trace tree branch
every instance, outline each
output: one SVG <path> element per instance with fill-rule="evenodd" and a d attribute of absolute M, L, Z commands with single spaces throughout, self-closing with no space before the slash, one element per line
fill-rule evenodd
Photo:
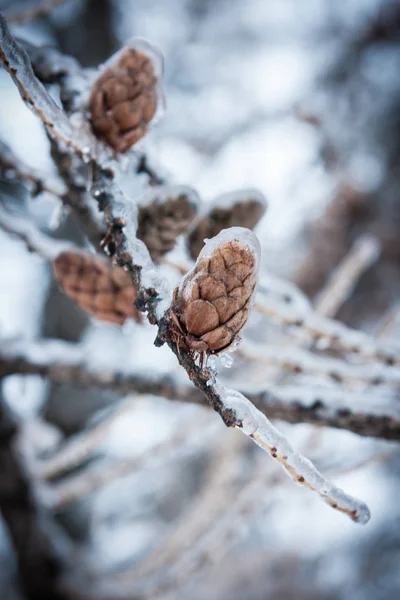
<path fill-rule="evenodd" d="M 242 390 L 252 403 L 269 418 L 282 420 L 291 423 L 306 423 L 327 426 L 350 431 L 363 436 L 369 436 L 391 440 L 400 440 L 400 414 L 398 410 L 397 396 L 393 394 L 379 395 L 371 390 L 371 398 L 376 399 L 374 405 L 366 401 L 365 392 L 344 392 L 320 387 L 316 389 L 298 386 L 288 387 L 269 385 L 262 389 Z M 153 395 L 176 401 L 206 405 L 204 396 L 200 391 L 170 375 L 156 378 L 149 378 L 137 373 L 128 374 L 117 370 L 97 371 L 88 365 L 85 358 L 87 354 L 83 346 L 52 340 L 43 340 L 39 342 L 2 342 L 0 353 L 0 377 L 15 374 L 25 375 L 34 374 L 42 376 L 59 383 L 72 382 L 83 387 L 90 387 L 113 390 L 121 396 L 129 394 Z"/>
<path fill-rule="evenodd" d="M 131 273 L 132 281 L 138 292 L 137 308 L 147 313 L 150 323 L 159 325 L 156 345 L 167 344 L 196 387 L 203 392 L 208 402 L 219 414 L 227 426 L 238 428 L 281 464 L 296 482 L 318 493 L 330 506 L 346 514 L 355 521 L 366 523 L 370 517 L 368 507 L 362 502 L 349 496 L 326 480 L 307 459 L 297 454 L 283 435 L 279 433 L 263 414 L 258 411 L 246 397 L 217 383 L 214 374 L 196 364 L 193 354 L 189 352 L 182 352 L 172 334 L 170 318 L 165 315 L 171 300 L 168 282 L 159 275 L 154 267 L 146 247 L 136 237 L 138 209 L 135 203 L 125 197 L 114 181 L 114 166 L 105 168 L 99 161 L 90 136 L 79 136 L 64 113 L 52 100 L 41 83 L 35 78 L 27 53 L 11 36 L 4 18 L 0 16 L 0 58 L 17 85 L 23 98 L 41 119 L 52 137 L 64 142 L 69 150 L 84 162 L 90 157 L 93 176 L 92 194 L 104 216 L 108 232 L 108 249 L 112 248 L 115 261 Z"/>

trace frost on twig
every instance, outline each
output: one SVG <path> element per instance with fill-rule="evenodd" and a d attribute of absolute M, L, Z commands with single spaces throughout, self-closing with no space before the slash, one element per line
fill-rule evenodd
<path fill-rule="evenodd" d="M 280 367 L 281 371 L 288 371 L 295 375 L 311 375 L 324 378 L 333 383 L 350 386 L 390 386 L 400 390 L 400 368 L 377 363 L 355 364 L 322 355 L 314 354 L 291 346 L 286 349 L 264 344 L 258 344 L 246 342 L 238 352 L 244 359 Z"/>
<path fill-rule="evenodd" d="M 65 187 L 58 181 L 48 181 L 48 176 L 41 173 L 23 163 L 5 143 L 0 140 L 0 176 L 7 181 L 17 181 L 22 182 L 28 186 L 33 196 L 36 196 L 43 192 L 46 192 L 58 197 L 65 193 Z"/>
<path fill-rule="evenodd" d="M 0 202 L 0 228 L 13 236 L 16 236 L 24 242 L 29 250 L 50 261 L 54 259 L 59 253 L 73 248 L 72 242 L 67 242 L 54 239 L 44 234 L 35 226 L 33 222 L 26 217 L 14 212 L 10 212 L 5 210 L 4 206 Z"/>
<path fill-rule="evenodd" d="M 348 495 L 325 479 L 308 459 L 296 453 L 286 439 L 261 412 L 256 409 L 249 400 L 240 393 L 217 384 L 215 388 L 223 405 L 223 410 L 232 412 L 232 426 L 239 428 L 282 465 L 293 480 L 317 493 L 333 508 L 346 514 L 352 519 L 363 524 L 369 521 L 370 515 L 368 507 L 362 502 Z"/>
<path fill-rule="evenodd" d="M 329 348 L 347 354 L 355 354 L 362 358 L 383 363 L 389 366 L 400 365 L 400 354 L 395 348 L 391 348 L 380 343 L 361 331 L 354 330 L 337 321 L 320 316 L 311 308 L 296 306 L 289 299 L 285 302 L 271 294 L 259 294 L 255 307 L 259 312 L 268 316 L 271 320 L 304 333 L 322 349 Z"/>

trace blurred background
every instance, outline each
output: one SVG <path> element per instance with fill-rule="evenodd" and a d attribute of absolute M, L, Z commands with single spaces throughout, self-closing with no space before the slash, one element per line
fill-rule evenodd
<path fill-rule="evenodd" d="M 39 3 L 0 0 L 0 10 L 15 18 L 12 33 L 34 44 L 52 44 L 90 68 L 102 63 L 132 37 L 141 36 L 159 48 L 164 56 L 166 110 L 141 144 L 173 181 L 196 188 L 205 206 L 218 195 L 240 188 L 258 188 L 267 198 L 269 208 L 255 230 L 262 246 L 262 273 L 273 273 L 294 282 L 313 300 L 361 234 L 371 234 L 380 242 L 381 258 L 364 273 L 335 316 L 348 325 L 395 342 L 400 330 L 400 2 L 388 0 L 117 0 L 67 0 L 32 22 L 18 23 L 18 16 Z M 372 521 L 363 528 L 331 510 L 310 492 L 293 485 L 280 468 L 207 409 L 144 395 L 131 395 L 79 386 L 73 382 L 58 384 L 33 376 L 12 375 L 2 382 L 2 395 L 19 419 L 23 440 L 34 463 L 44 463 L 64 443 L 78 440 L 81 432 L 106 424 L 82 459 L 74 461 L 44 494 L 63 536 L 74 545 L 76 562 L 84 562 L 94 582 L 134 592 L 137 583 L 145 598 L 167 597 L 191 600 L 390 599 L 400 596 L 400 455 L 395 443 L 322 427 L 277 423 L 287 437 L 339 485 L 370 505 Z M 0 230 L 0 339 L 49 337 L 76 343 L 100 370 L 117 364 L 120 370 L 155 375 L 180 372 L 171 351 L 153 348 L 154 330 L 150 325 L 113 326 L 92 320 L 59 290 L 47 261 L 27 251 L 23 243 Z M 21 100 L 6 71 L 0 71 L 0 137 L 24 162 L 54 178 L 46 133 Z M 72 215 L 60 210 L 56 199 L 45 192 L 32 199 L 22 185 L 10 180 L 0 182 L 1 201 L 27 212 L 48 235 L 84 246 L 84 237 Z M 328 385 L 299 376 L 279 373 L 260 364 L 248 365 L 238 356 L 226 378 L 260 384 L 267 379 L 283 385 Z M 22 599 L 11 542 L 0 519 L 0 591 L 3 600 Z M 254 313 L 247 329 L 249 338 L 274 344 L 283 333 Z M 374 392 L 362 387 L 366 404 Z M 173 282 L 180 276 L 164 267 Z M 177 258 L 185 252 L 183 246 L 174 251 Z M 163 578 L 174 582 L 164 589 Z"/>

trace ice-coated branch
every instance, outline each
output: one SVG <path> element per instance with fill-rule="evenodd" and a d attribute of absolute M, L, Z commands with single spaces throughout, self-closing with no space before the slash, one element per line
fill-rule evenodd
<path fill-rule="evenodd" d="M 393 393 L 369 389 L 368 400 L 365 391 L 355 392 L 345 392 L 321 387 L 285 386 L 276 386 L 271 384 L 262 388 L 248 388 L 242 390 L 255 406 L 270 418 L 282 420 L 291 423 L 305 423 L 328 426 L 351 431 L 360 435 L 400 441 L 400 426 L 399 403 Z M 46 377 L 55 382 L 72 382 L 83 387 L 89 387 L 113 390 L 121 396 L 131 393 L 144 395 L 149 394 L 165 398 L 174 401 L 204 404 L 205 400 L 202 393 L 180 379 L 170 376 L 151 378 L 139 373 L 127 374 L 111 368 L 107 371 L 95 369 L 87 363 L 85 347 L 57 340 L 27 341 L 10 341 L 2 340 L 0 352 L 0 377 L 15 374 L 35 374 Z"/>
<path fill-rule="evenodd" d="M 146 245 L 136 237 L 139 211 L 138 205 L 132 200 L 128 199 L 114 181 L 114 175 L 112 171 L 103 168 L 93 159 L 91 166 L 93 177 L 92 195 L 98 203 L 99 209 L 104 215 L 104 219 L 108 232 L 104 241 L 104 247 L 109 247 L 109 243 L 112 242 L 113 258 L 118 265 L 129 271 L 134 286 L 138 292 L 137 307 L 144 312 L 147 312 L 150 323 L 158 324 L 170 304 L 171 292 L 168 280 L 160 275 L 152 261 Z"/>
<path fill-rule="evenodd" d="M 9 32 L 5 19 L 0 16 L 0 58 L 14 80 L 26 102 L 30 104 L 53 137 L 62 141 L 83 161 L 89 158 L 93 176 L 92 194 L 104 216 L 105 223 L 108 229 L 105 247 L 112 251 L 115 261 L 131 274 L 132 282 L 137 290 L 137 308 L 147 313 L 150 323 L 158 325 L 157 345 L 167 344 L 174 354 L 192 382 L 205 396 L 208 402 L 219 414 L 227 426 L 241 428 L 254 441 L 265 448 L 291 472 L 296 468 L 302 478 L 301 482 L 320 494 L 335 508 L 344 512 L 358 522 L 366 522 L 369 517 L 368 509 L 361 503 L 350 498 L 325 481 L 311 464 L 298 458 L 282 435 L 277 433 L 264 415 L 260 412 L 245 398 L 238 393 L 228 393 L 221 385 L 216 383 L 210 371 L 197 364 L 192 351 L 182 351 L 172 326 L 172 314 L 164 316 L 171 303 L 168 282 L 160 277 L 151 260 L 147 248 L 136 237 L 138 222 L 138 209 L 135 203 L 125 197 L 114 181 L 114 175 L 111 169 L 107 169 L 96 160 L 91 144 L 82 146 L 82 136 L 77 136 L 68 119 L 47 93 L 44 86 L 35 78 L 27 52 L 14 41 Z M 279 444 L 275 453 L 269 448 L 275 438 Z"/>
<path fill-rule="evenodd" d="M 24 101 L 42 122 L 51 136 L 62 142 L 81 157 L 85 157 L 88 151 L 88 140 L 83 140 L 83 134 L 78 136 L 66 115 L 50 96 L 41 82 L 35 77 L 28 54 L 23 47 L 11 35 L 6 20 L 0 12 L 0 60 L 14 81 Z"/>
<path fill-rule="evenodd" d="M 64 205 L 71 208 L 73 212 L 87 236 L 94 246 L 97 247 L 104 235 L 104 226 L 96 204 L 90 195 L 88 190 L 89 186 L 87 180 L 87 165 L 82 165 L 78 157 L 64 148 L 54 139 L 50 138 L 51 154 L 61 178 L 67 187 L 67 193 L 63 195 L 61 199 Z"/>
<path fill-rule="evenodd" d="M 285 437 L 271 423 L 245 396 L 238 392 L 217 384 L 215 387 L 225 410 L 232 412 L 233 426 L 238 428 L 245 434 L 255 441 L 262 449 L 268 453 L 282 465 L 293 480 L 319 494 L 323 500 L 335 509 L 346 514 L 355 521 L 362 523 L 368 522 L 370 515 L 368 507 L 362 502 L 348 495 L 325 479 L 308 459 L 296 453 Z"/>
<path fill-rule="evenodd" d="M 26 245 L 28 250 L 36 253 L 47 260 L 51 261 L 62 251 L 69 250 L 73 247 L 72 243 L 51 238 L 40 231 L 31 220 L 26 217 L 16 213 L 6 211 L 3 205 L 0 202 L 0 229 L 22 240 Z"/>
<path fill-rule="evenodd" d="M 324 287 L 318 294 L 314 302 L 314 307 L 317 312 L 331 318 L 337 313 L 338 309 L 350 295 L 355 286 L 362 274 L 366 271 L 378 260 L 380 252 L 380 245 L 378 241 L 371 236 L 365 235 L 357 239 L 348 253 L 330 275 Z"/>

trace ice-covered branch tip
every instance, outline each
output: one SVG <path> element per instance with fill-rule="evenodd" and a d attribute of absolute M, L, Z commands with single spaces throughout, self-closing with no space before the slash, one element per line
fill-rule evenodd
<path fill-rule="evenodd" d="M 229 389 L 217 383 L 214 388 L 221 401 L 224 412 L 229 412 L 232 420 L 232 426 L 239 428 L 258 445 L 267 452 L 282 465 L 293 480 L 319 494 L 325 502 L 335 509 L 346 514 L 353 520 L 362 524 L 368 523 L 370 516 L 369 508 L 362 502 L 350 496 L 324 478 L 310 461 L 301 455 L 296 453 L 283 434 L 278 431 L 272 424 L 247 398 L 237 391 Z"/>

